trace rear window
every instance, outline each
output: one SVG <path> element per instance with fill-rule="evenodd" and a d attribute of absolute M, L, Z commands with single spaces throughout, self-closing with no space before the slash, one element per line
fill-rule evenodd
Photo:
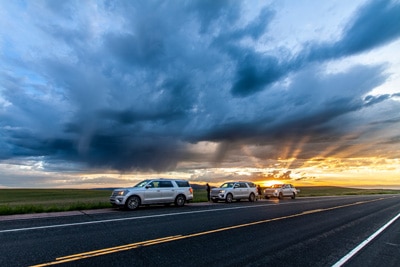
<path fill-rule="evenodd" d="M 180 187 L 190 187 L 190 185 L 188 181 L 175 181 L 179 188 Z"/>

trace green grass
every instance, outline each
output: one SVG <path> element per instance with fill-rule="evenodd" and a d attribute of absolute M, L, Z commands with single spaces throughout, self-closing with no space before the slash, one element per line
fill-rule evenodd
<path fill-rule="evenodd" d="M 193 195 L 194 197 L 193 202 L 206 202 L 208 201 L 207 196 L 207 191 L 204 189 L 194 189 Z"/>
<path fill-rule="evenodd" d="M 0 215 L 51 212 L 79 210 L 110 208 L 109 197 L 112 191 L 110 190 L 97 190 L 75 189 L 0 189 Z M 299 187 L 300 191 L 299 197 L 312 196 L 352 195 L 381 194 L 399 194 L 400 190 L 366 189 L 358 189 L 338 187 L 327 187 Z M 207 194 L 205 189 L 194 189 L 194 202 L 207 202 Z"/>
<path fill-rule="evenodd" d="M 111 190 L 92 190 L 70 189 L 0 189 L 0 215 L 50 212 L 65 211 L 78 210 L 93 209 L 110 208 L 111 206 L 108 199 L 111 194 Z"/>
<path fill-rule="evenodd" d="M 80 210 L 95 209 L 110 208 L 112 207 L 109 202 L 109 198 L 112 192 L 111 190 L 96 190 L 74 189 L 0 189 L 0 215 L 24 214 L 31 213 L 56 212 L 65 211 Z M 194 190 L 194 198 L 193 202 L 203 202 L 207 201 L 207 197 L 206 190 Z"/>

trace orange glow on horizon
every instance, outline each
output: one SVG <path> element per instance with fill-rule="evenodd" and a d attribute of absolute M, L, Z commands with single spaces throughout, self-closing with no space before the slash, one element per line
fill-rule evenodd
<path fill-rule="evenodd" d="M 269 187 L 275 184 L 281 184 L 285 183 L 284 181 L 280 180 L 266 180 L 268 181 L 259 182 L 261 183 L 263 187 Z"/>

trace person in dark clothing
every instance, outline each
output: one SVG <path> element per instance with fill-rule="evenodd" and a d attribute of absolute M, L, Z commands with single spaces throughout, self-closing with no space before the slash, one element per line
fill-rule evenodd
<path fill-rule="evenodd" d="M 207 196 L 208 201 L 210 201 L 210 193 L 211 189 L 208 183 L 206 184 Z"/>
<path fill-rule="evenodd" d="M 261 185 L 257 185 L 258 197 L 258 199 L 261 199 L 262 197 L 262 190 L 260 186 Z"/>

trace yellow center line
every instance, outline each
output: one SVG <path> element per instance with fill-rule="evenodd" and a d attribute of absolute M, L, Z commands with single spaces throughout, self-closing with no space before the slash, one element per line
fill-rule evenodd
<path fill-rule="evenodd" d="M 184 239 L 215 233 L 261 224 L 297 217 L 320 212 L 333 210 L 357 205 L 383 200 L 385 198 L 380 198 L 372 200 L 363 201 L 322 209 L 309 210 L 296 214 L 264 220 L 248 223 L 227 227 L 206 231 L 192 234 L 184 235 L 179 235 L 166 237 L 134 243 L 113 247 L 85 252 L 61 257 L 56 258 L 55 261 L 36 265 L 32 265 L 31 267 L 36 267 L 49 266 L 67 262 L 75 261 L 87 258 L 99 256 L 133 249 L 140 247 L 155 245 L 168 242 Z"/>
<path fill-rule="evenodd" d="M 76 254 L 71 255 L 57 258 L 57 260 L 62 260 L 70 258 L 74 258 L 78 257 L 85 256 L 92 254 L 102 253 L 104 252 L 118 250 L 122 250 L 127 248 L 129 249 L 132 247 L 138 247 L 145 244 L 150 243 L 162 242 L 162 241 L 167 239 L 168 240 L 175 237 L 176 236 L 172 236 L 168 237 L 160 238 L 157 239 L 145 241 L 124 245 L 108 248 L 98 250 L 87 252 Z"/>

